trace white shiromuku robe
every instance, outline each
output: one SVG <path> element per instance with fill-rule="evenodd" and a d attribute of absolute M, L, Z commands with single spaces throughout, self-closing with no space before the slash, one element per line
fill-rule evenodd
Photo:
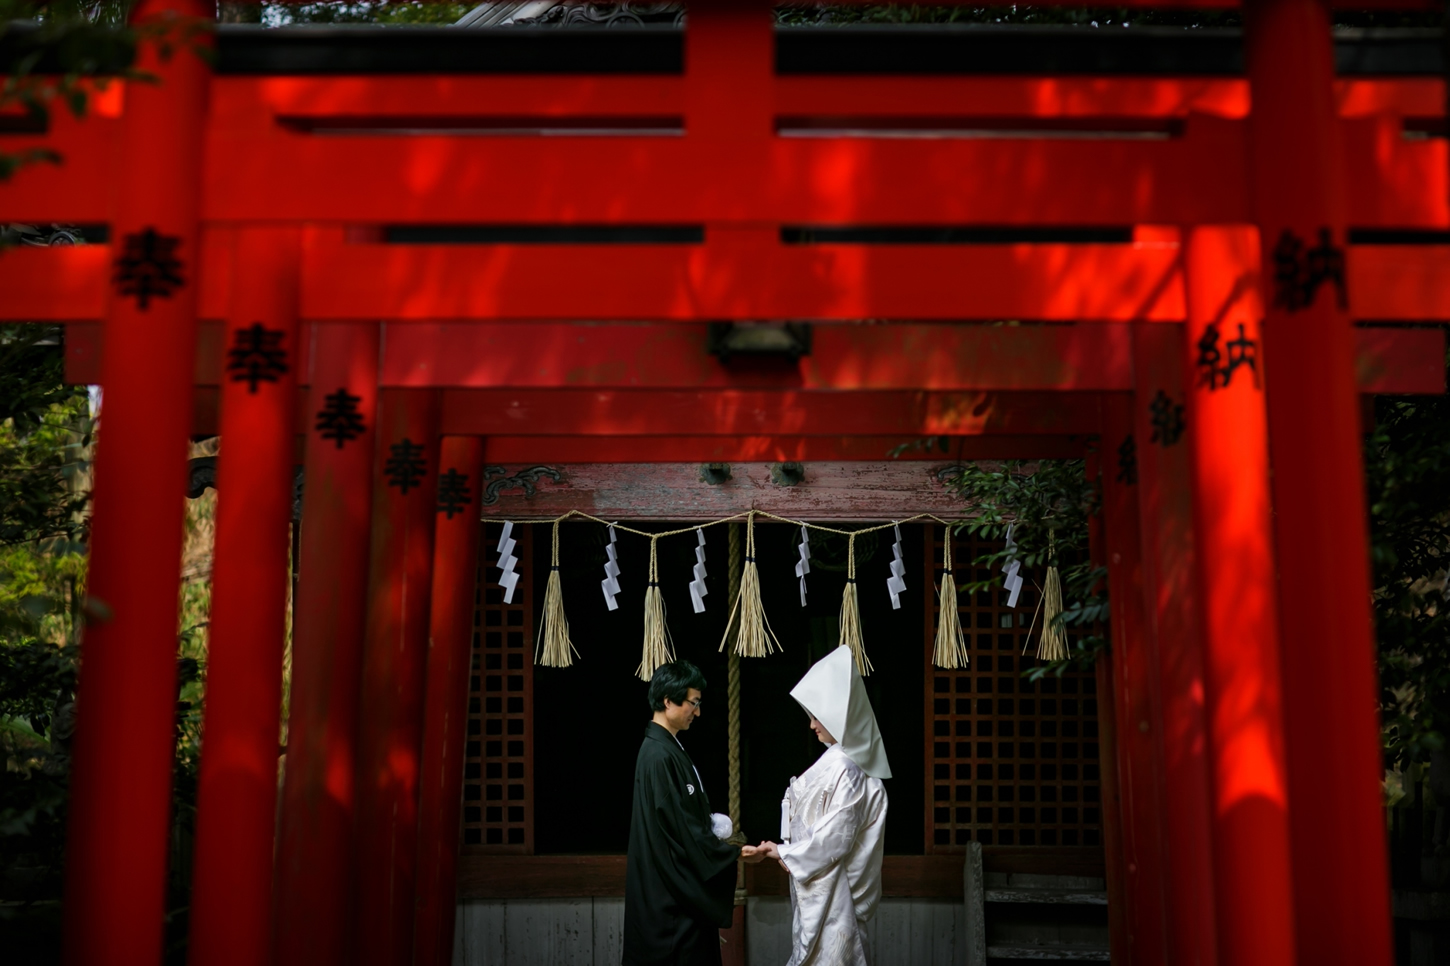
<path fill-rule="evenodd" d="M 870 776 L 843 751 L 840 744 L 834 744 L 800 777 L 792 778 L 783 803 L 780 855 L 791 874 L 792 925 L 793 945 L 788 966 L 867 966 L 869 959 L 865 924 L 875 912 L 881 893 L 881 873 L 887 796 L 881 780 Z"/>

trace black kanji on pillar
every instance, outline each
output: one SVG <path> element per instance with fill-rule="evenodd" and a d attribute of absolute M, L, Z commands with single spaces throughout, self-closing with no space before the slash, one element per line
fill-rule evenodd
<path fill-rule="evenodd" d="M 1138 482 L 1138 470 L 1135 437 L 1130 433 L 1124 439 L 1118 448 L 1118 464 L 1119 468 L 1116 478 L 1117 482 L 1132 486 Z"/>
<path fill-rule="evenodd" d="M 1327 226 L 1318 229 L 1318 244 L 1306 250 L 1303 240 L 1290 230 L 1284 230 L 1273 252 L 1275 294 L 1274 304 L 1290 312 L 1298 311 L 1312 305 L 1322 284 L 1329 282 L 1335 286 L 1337 303 L 1341 309 L 1347 308 L 1347 295 L 1344 250 L 1334 243 L 1332 232 Z"/>
<path fill-rule="evenodd" d="M 423 455 L 424 447 L 405 437 L 401 442 L 390 446 L 391 457 L 385 462 L 384 471 L 388 485 L 398 487 L 405 496 L 409 489 L 417 486 L 426 472 Z"/>
<path fill-rule="evenodd" d="M 1186 429 L 1185 408 L 1183 404 L 1174 402 L 1163 390 L 1159 390 L 1150 404 L 1150 422 L 1153 429 L 1150 441 L 1165 447 L 1174 445 L 1180 440 Z"/>
<path fill-rule="evenodd" d="M 1244 323 L 1238 323 L 1238 337 L 1227 342 L 1225 347 L 1228 351 L 1226 363 L 1220 346 L 1221 334 L 1216 322 L 1208 325 L 1197 344 L 1198 354 L 1195 365 L 1199 372 L 1199 380 L 1212 391 L 1229 386 L 1235 371 L 1242 366 L 1248 366 L 1253 372 L 1255 386 L 1260 387 L 1259 371 L 1257 367 L 1257 342 L 1247 337 Z"/>
<path fill-rule="evenodd" d="M 323 438 L 334 440 L 338 449 L 342 449 L 345 443 L 357 438 L 365 431 L 365 424 L 362 416 L 357 407 L 362 397 L 348 393 L 345 387 L 340 387 L 337 391 L 324 397 L 324 406 L 316 415 L 315 427 Z"/>
<path fill-rule="evenodd" d="M 169 298 L 177 290 L 184 287 L 183 264 L 175 255 L 181 238 L 161 234 L 150 226 L 141 231 L 124 236 L 122 253 L 114 260 L 113 282 L 122 296 L 135 296 L 139 310 L 147 310 L 152 297 Z"/>
<path fill-rule="evenodd" d="M 471 503 L 471 492 L 467 484 L 468 475 L 459 473 L 455 468 L 450 468 L 439 477 L 437 512 L 446 514 L 447 519 L 451 519 L 457 513 L 463 512 L 465 506 Z"/>
<path fill-rule="evenodd" d="M 247 328 L 236 331 L 233 347 L 229 350 L 227 369 L 233 382 L 249 382 L 249 392 L 255 394 L 261 381 L 276 382 L 279 376 L 289 370 L 286 362 L 287 352 L 281 347 L 284 331 L 268 329 L 258 322 Z"/>

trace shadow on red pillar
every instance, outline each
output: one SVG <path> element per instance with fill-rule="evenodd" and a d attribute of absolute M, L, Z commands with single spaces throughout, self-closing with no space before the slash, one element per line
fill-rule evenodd
<path fill-rule="evenodd" d="M 472 668 L 472 642 L 482 536 L 477 495 L 481 492 L 483 445 L 482 438 L 449 436 L 440 442 L 437 484 L 428 488 L 435 495 L 435 534 L 419 792 L 418 861 L 412 966 L 447 966 L 452 962 L 456 906 L 456 883 L 469 678 Z"/>
<path fill-rule="evenodd" d="M 1219 962 L 1214 905 L 1211 804 L 1206 741 L 1204 665 L 1199 625 L 1189 449 L 1184 440 L 1186 425 L 1181 325 L 1136 324 L 1133 335 L 1135 380 L 1134 417 L 1145 596 L 1157 657 L 1159 685 L 1155 723 L 1160 723 L 1169 963 L 1205 966 Z"/>
<path fill-rule="evenodd" d="M 1193 456 L 1195 533 L 1198 551 L 1214 809 L 1215 880 L 1220 950 L 1224 963 L 1269 965 L 1293 962 L 1294 950 L 1280 664 L 1270 512 L 1267 431 L 1257 349 L 1262 314 L 1257 289 L 1258 238 L 1251 226 L 1189 228 L 1184 241 L 1188 319 L 1182 348 L 1188 379 L 1189 448 Z"/>
<path fill-rule="evenodd" d="M 1122 963 L 1131 959 L 1131 910 L 1127 904 L 1128 863 L 1125 851 L 1122 792 L 1117 764 L 1120 758 L 1117 709 L 1114 700 L 1114 654 L 1111 648 L 1103 648 L 1094 666 L 1094 686 L 1098 705 L 1100 760 L 1106 763 L 1101 772 L 1102 837 L 1105 856 L 1105 878 L 1108 906 L 1110 953 Z M 1103 516 L 1100 512 L 1089 517 L 1089 541 L 1090 559 L 1095 567 L 1106 567 L 1106 548 Z M 1090 450 L 1085 461 L 1086 479 L 1101 482 L 1103 467 L 1102 453 L 1097 450 Z"/>
<path fill-rule="evenodd" d="M 287 751 L 276 864 L 275 909 L 276 963 L 280 966 L 338 966 L 351 961 L 355 750 L 367 587 L 380 328 L 372 323 L 313 323 L 310 392 L 292 666 Z"/>
<path fill-rule="evenodd" d="M 128 93 L 119 151 L 113 227 L 117 274 L 106 325 L 107 349 L 103 365 L 104 407 L 98 447 L 89 569 L 90 618 L 85 632 L 70 786 L 62 959 L 71 966 L 158 963 L 162 954 L 174 741 L 179 583 L 196 330 L 199 182 L 210 69 L 186 41 L 163 61 L 154 40 L 139 45 L 137 68 L 154 74 L 159 83 L 132 85 Z M 215 11 L 196 0 L 148 0 L 137 7 L 132 21 L 142 25 L 170 17 L 211 19 Z"/>
<path fill-rule="evenodd" d="M 1116 727 L 1116 760 L 1121 820 L 1120 846 L 1124 864 L 1128 939 L 1124 962 L 1138 966 L 1152 966 L 1166 962 L 1162 793 L 1158 717 L 1151 699 L 1159 684 L 1155 647 L 1149 638 L 1152 628 L 1144 612 L 1142 553 L 1137 492 L 1138 469 L 1131 394 L 1109 394 L 1102 401 L 1104 551 L 1109 580 L 1111 659 L 1098 673 L 1104 679 L 1110 678 Z"/>
<path fill-rule="evenodd" d="M 406 966 L 412 959 L 417 862 L 418 794 L 437 491 L 439 395 L 435 390 L 387 389 L 381 393 L 373 501 L 373 520 L 357 756 L 358 795 L 355 849 L 357 860 L 356 961 L 367 966 Z"/>
<path fill-rule="evenodd" d="M 218 499 L 204 725 L 205 743 L 200 768 L 188 959 L 192 966 L 268 966 L 271 954 L 271 926 L 283 653 L 289 579 L 289 525 L 292 519 L 295 434 L 299 236 L 295 230 L 246 227 L 237 232 L 233 276 L 251 281 L 234 287 L 225 340 L 231 359 L 222 388 L 221 432 L 223 444 L 218 466 Z"/>
<path fill-rule="evenodd" d="M 1317 0 L 1250 0 L 1245 7 L 1245 53 L 1254 104 L 1249 126 L 1254 210 L 1260 227 L 1267 306 L 1264 343 L 1279 585 L 1289 800 L 1294 810 L 1290 827 L 1299 962 L 1384 966 L 1392 957 L 1385 828 L 1380 788 L 1382 772 L 1358 397 L 1354 369 L 1354 335 L 1342 273 L 1337 281 L 1331 271 L 1347 250 L 1346 197 L 1333 92 L 1334 62 L 1328 10 Z"/>

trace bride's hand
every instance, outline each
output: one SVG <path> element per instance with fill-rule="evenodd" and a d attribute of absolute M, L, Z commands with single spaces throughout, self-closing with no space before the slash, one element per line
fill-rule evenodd
<path fill-rule="evenodd" d="M 758 863 L 764 859 L 765 855 L 755 846 L 746 845 L 741 848 L 741 856 L 742 860 L 749 864 L 754 864 Z"/>

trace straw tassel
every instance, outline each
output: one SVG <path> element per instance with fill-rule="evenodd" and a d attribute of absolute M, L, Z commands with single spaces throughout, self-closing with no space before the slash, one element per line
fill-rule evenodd
<path fill-rule="evenodd" d="M 652 537 L 650 543 L 649 580 L 644 599 L 644 634 L 642 660 L 635 674 L 644 682 L 650 681 L 655 670 L 664 664 L 674 660 L 672 642 L 666 624 L 664 606 L 658 582 L 657 561 L 657 537 Z"/>
<path fill-rule="evenodd" d="M 747 538 L 746 551 L 740 581 L 740 589 L 727 622 L 727 628 L 719 649 L 723 652 L 738 618 L 738 633 L 736 640 L 735 653 L 742 657 L 764 657 L 782 647 L 770 628 L 761 603 L 754 534 L 754 511 L 747 517 Z"/>
<path fill-rule="evenodd" d="M 968 667 L 969 659 L 957 605 L 958 599 L 952 566 L 951 546 L 952 540 L 951 526 L 944 527 L 944 569 L 939 598 L 939 616 L 933 662 L 936 666 L 946 669 L 955 669 Z"/>
<path fill-rule="evenodd" d="M 850 647 L 859 673 L 864 677 L 872 672 L 872 666 L 864 651 L 857 595 L 854 545 L 856 536 L 853 532 L 848 538 L 848 568 L 847 581 L 843 596 L 839 622 L 840 628 L 840 644 Z"/>
<path fill-rule="evenodd" d="M 1036 657 L 1040 660 L 1051 662 L 1066 660 L 1069 656 L 1065 628 L 1057 619 L 1063 609 L 1061 582 L 1058 569 L 1054 562 L 1047 567 L 1043 592 L 1043 625 Z M 1049 558 L 1055 561 L 1055 538 L 1049 533 Z"/>
<path fill-rule="evenodd" d="M 559 565 L 559 520 L 553 523 L 551 567 L 546 587 L 542 617 L 536 649 L 536 663 L 548 667 L 570 667 L 577 652 L 570 639 L 568 625 L 562 601 L 562 592 Z"/>

